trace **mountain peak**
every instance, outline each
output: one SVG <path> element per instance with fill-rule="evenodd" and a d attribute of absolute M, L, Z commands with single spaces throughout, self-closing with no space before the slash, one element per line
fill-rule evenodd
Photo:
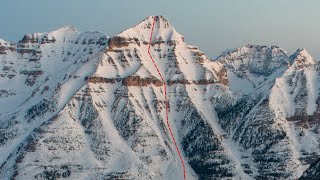
<path fill-rule="evenodd" d="M 156 28 L 170 28 L 171 26 L 171 25 L 167 19 L 163 16 L 155 16 L 153 17 L 155 22 L 155 23 L 158 27 Z"/>
<path fill-rule="evenodd" d="M 224 64 L 229 68 L 241 73 L 248 71 L 254 74 L 259 75 L 270 75 L 272 72 L 281 67 L 287 62 L 288 57 L 285 51 L 280 48 L 276 46 L 269 47 L 265 46 L 257 45 L 250 45 L 250 44 L 243 47 L 234 49 L 228 50 L 222 53 L 217 59 L 219 61 Z"/>
<path fill-rule="evenodd" d="M 0 45 L 4 45 L 8 43 L 8 41 L 7 43 L 4 39 L 0 38 Z"/>
<path fill-rule="evenodd" d="M 47 33 L 47 35 L 49 38 L 54 37 L 56 40 L 61 41 L 66 41 L 68 39 L 72 39 L 80 34 L 76 29 L 75 27 L 71 26 L 65 26 L 63 27 L 58 29 L 54 31 Z"/>
<path fill-rule="evenodd" d="M 182 35 L 178 33 L 175 29 L 164 16 L 159 15 L 157 16 L 149 16 L 142 21 L 137 25 L 136 26 L 126 30 L 117 35 L 122 37 L 131 39 L 138 38 L 139 40 L 148 42 L 149 40 L 152 27 L 154 24 L 153 35 L 153 40 L 157 40 L 160 39 L 165 41 L 174 40 L 179 41 L 183 41 L 184 39 Z"/>
<path fill-rule="evenodd" d="M 63 27 L 50 32 L 46 32 L 40 33 L 39 32 L 35 33 L 25 34 L 23 38 L 18 42 L 21 43 L 39 43 L 45 40 L 45 41 L 50 40 L 55 42 L 56 41 L 67 41 L 71 39 L 72 39 L 80 34 L 76 29 L 75 27 L 71 26 L 65 26 Z"/>
<path fill-rule="evenodd" d="M 165 17 L 161 15 L 157 15 L 155 16 L 149 16 L 142 21 L 140 22 L 138 26 L 143 27 L 151 28 L 153 23 L 154 22 L 158 27 L 159 28 L 167 28 L 171 27 L 171 25 L 166 17 Z"/>
<path fill-rule="evenodd" d="M 298 49 L 294 54 L 290 56 L 290 63 L 296 66 L 296 67 L 307 66 L 315 64 L 316 62 L 313 58 L 308 52 L 306 49 Z"/>
<path fill-rule="evenodd" d="M 59 33 L 64 34 L 73 33 L 80 34 L 74 26 L 64 26 L 60 28 L 48 33 L 48 34 L 53 33 Z"/>
<path fill-rule="evenodd" d="M 71 25 L 67 26 L 64 26 L 58 29 L 59 30 L 66 30 L 77 31 L 75 27 L 73 26 L 69 26 Z"/>
<path fill-rule="evenodd" d="M 300 48 L 296 50 L 298 51 L 294 52 L 296 53 L 303 56 L 307 56 L 311 58 L 312 58 L 308 51 L 304 48 Z"/>
<path fill-rule="evenodd" d="M 225 51 L 219 56 L 218 55 L 217 60 L 223 59 L 227 57 L 232 56 L 235 58 L 234 60 L 237 60 L 237 54 L 238 55 L 242 57 L 244 55 L 251 55 L 253 56 L 257 54 L 268 54 L 268 53 L 272 56 L 287 56 L 287 52 L 285 51 L 281 48 L 277 46 L 272 46 L 270 47 L 262 45 L 256 45 L 248 44 L 244 46 L 239 48 L 237 48 L 229 49 Z"/>

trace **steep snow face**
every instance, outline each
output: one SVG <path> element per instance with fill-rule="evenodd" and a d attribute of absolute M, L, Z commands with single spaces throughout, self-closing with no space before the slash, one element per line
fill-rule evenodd
<path fill-rule="evenodd" d="M 269 79 L 274 79 L 280 72 L 281 74 L 281 69 L 284 69 L 288 61 L 288 57 L 286 52 L 282 49 L 273 45 L 271 48 L 264 46 L 248 45 L 241 48 L 226 51 L 216 59 L 219 61 L 228 69 L 228 78 L 230 82 L 230 87 L 233 91 L 237 91 L 246 94 L 252 92 L 256 88 Z"/>

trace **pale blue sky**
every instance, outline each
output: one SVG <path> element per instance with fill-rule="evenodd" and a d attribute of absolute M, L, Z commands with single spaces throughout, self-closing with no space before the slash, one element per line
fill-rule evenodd
<path fill-rule="evenodd" d="M 10 41 L 16 41 L 21 38 L 25 33 L 50 31 L 66 25 L 74 25 L 80 32 L 97 30 L 112 36 L 117 34 L 121 31 L 133 26 L 149 15 L 165 15 L 175 27 L 177 31 L 184 35 L 186 40 L 189 44 L 199 46 L 201 50 L 213 58 L 220 54 L 224 49 L 239 47 L 249 43 L 253 44 L 268 45 L 278 45 L 291 53 L 298 48 L 306 48 L 315 58 L 320 59 L 320 0 L 257 0 L 160 0 L 156 1 L 152 0 L 107 0 L 0 0 L 0 37 Z"/>

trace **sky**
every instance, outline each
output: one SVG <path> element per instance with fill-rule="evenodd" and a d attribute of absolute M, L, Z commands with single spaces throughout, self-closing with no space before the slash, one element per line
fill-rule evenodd
<path fill-rule="evenodd" d="M 46 32 L 54 30 L 67 25 L 75 26 L 79 32 L 92 31 L 100 31 L 105 33 L 110 36 L 116 35 L 122 31 L 135 25 L 148 16 L 153 15 L 164 15 L 179 33 L 183 34 L 188 44 L 197 46 L 210 57 L 214 58 L 222 53 L 225 49 L 237 48 L 247 44 L 268 45 L 277 45 L 281 47 L 291 54 L 298 48 L 306 48 L 313 57 L 320 60 L 320 0 L 314 0 L 227 0 L 117 0 L 0 0 L 0 37 L 8 41 L 15 42 L 22 38 L 24 34 L 35 32 Z"/>

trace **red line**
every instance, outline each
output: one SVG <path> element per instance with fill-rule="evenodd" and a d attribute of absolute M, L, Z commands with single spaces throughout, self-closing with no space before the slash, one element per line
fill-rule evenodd
<path fill-rule="evenodd" d="M 150 52 L 150 47 L 151 45 L 154 28 L 154 24 L 156 20 L 156 15 L 153 20 L 152 26 L 152 30 L 150 36 L 150 41 L 148 47 L 148 53 L 159 75 L 161 79 L 164 83 L 164 92 L 165 96 L 166 114 L 166 122 L 171 135 L 173 141 L 177 152 L 181 161 L 183 167 L 184 179 L 185 180 L 186 180 L 186 170 L 185 166 L 184 161 L 181 154 L 175 139 L 170 126 L 169 121 L 169 116 L 168 118 L 169 112 L 169 106 L 167 98 L 167 88 L 166 82 L 163 77 L 159 70 L 159 69 L 154 60 Z"/>

